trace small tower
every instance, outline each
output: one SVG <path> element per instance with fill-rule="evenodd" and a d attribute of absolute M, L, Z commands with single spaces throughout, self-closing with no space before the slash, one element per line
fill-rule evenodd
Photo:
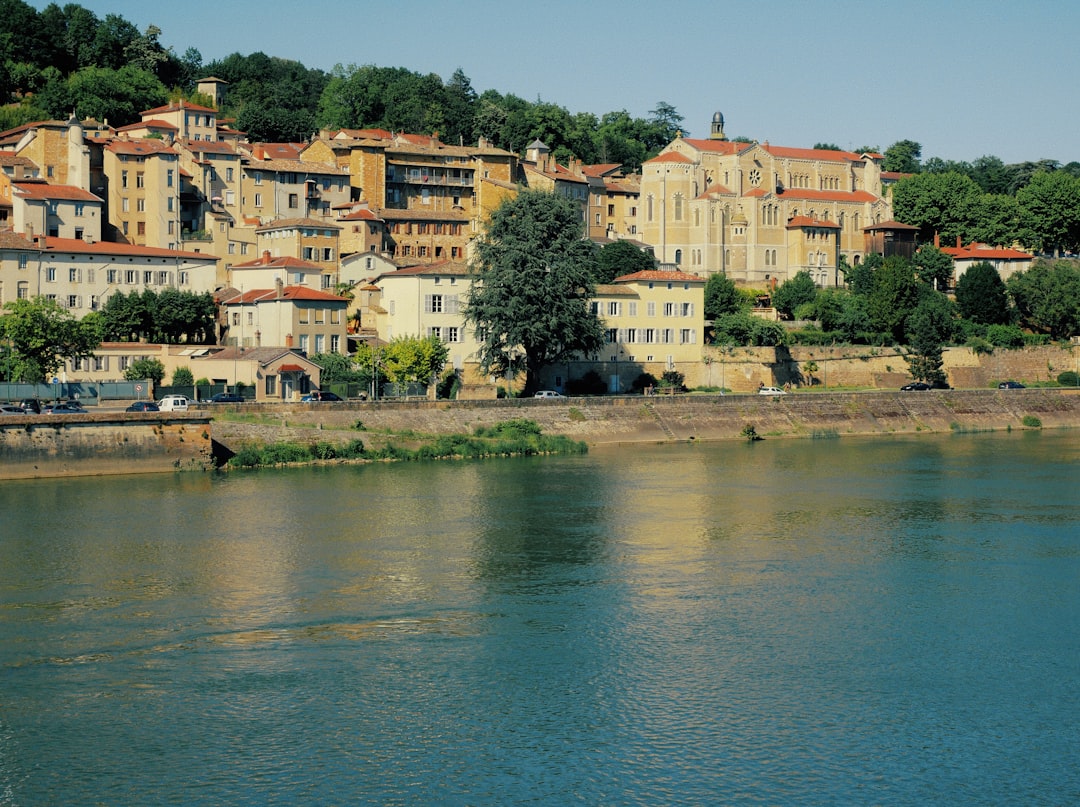
<path fill-rule="evenodd" d="M 727 138 L 724 132 L 724 117 L 720 111 L 716 111 L 712 117 L 710 135 L 710 139 L 727 141 Z"/>

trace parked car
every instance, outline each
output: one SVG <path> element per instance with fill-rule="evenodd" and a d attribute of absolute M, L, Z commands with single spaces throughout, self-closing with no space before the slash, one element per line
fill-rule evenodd
<path fill-rule="evenodd" d="M 339 402 L 344 399 L 334 393 L 326 391 L 320 391 L 314 390 L 300 398 L 302 402 Z"/>
<path fill-rule="evenodd" d="M 760 386 L 758 390 L 759 395 L 773 396 L 786 395 L 785 391 L 777 387 L 769 386 Z"/>
<path fill-rule="evenodd" d="M 245 400 L 241 394 L 223 392 L 216 394 L 209 399 L 209 403 L 243 403 Z"/>
<path fill-rule="evenodd" d="M 901 387 L 901 391 L 926 391 L 932 388 L 930 384 L 923 382 L 912 382 Z"/>
<path fill-rule="evenodd" d="M 24 411 L 28 413 L 41 414 L 42 408 L 40 400 L 35 398 L 23 398 L 19 405 Z"/>
<path fill-rule="evenodd" d="M 156 403 L 160 411 L 173 412 L 186 412 L 189 408 L 189 402 L 185 395 L 170 395 L 164 397 Z"/>
<path fill-rule="evenodd" d="M 566 397 L 556 391 L 550 390 L 541 390 L 534 393 L 534 398 L 561 398 Z"/>
<path fill-rule="evenodd" d="M 88 412 L 76 401 L 68 401 L 66 402 L 60 402 L 48 405 L 43 410 L 42 414 L 83 414 Z"/>
<path fill-rule="evenodd" d="M 29 413 L 21 407 L 13 404 L 0 405 L 0 415 L 25 415 Z"/>
<path fill-rule="evenodd" d="M 152 401 L 136 401 L 127 407 L 126 411 L 131 412 L 159 412 L 160 410 L 158 404 Z"/>
<path fill-rule="evenodd" d="M 998 384 L 998 390 L 1024 389 L 1026 387 L 1023 384 L 1015 381 L 1009 380 L 1011 381 L 1005 381 Z"/>

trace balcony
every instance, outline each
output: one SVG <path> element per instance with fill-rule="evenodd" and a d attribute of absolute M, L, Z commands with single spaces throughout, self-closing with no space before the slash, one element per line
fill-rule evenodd
<path fill-rule="evenodd" d="M 465 187 L 471 187 L 473 183 L 473 175 L 455 177 L 446 175 L 440 172 L 426 173 L 417 173 L 387 172 L 387 183 L 400 183 L 424 186 Z"/>

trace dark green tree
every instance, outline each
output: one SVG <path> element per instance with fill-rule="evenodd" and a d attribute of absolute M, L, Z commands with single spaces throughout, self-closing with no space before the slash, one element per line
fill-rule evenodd
<path fill-rule="evenodd" d="M 895 342 L 902 342 L 905 335 L 905 322 L 919 301 L 919 282 L 915 276 L 913 263 L 899 256 L 894 256 L 886 259 L 881 267 L 874 271 L 873 280 L 873 287 L 867 301 L 868 312 L 872 326 L 877 331 L 889 334 Z"/>
<path fill-rule="evenodd" d="M 943 346 L 950 338 L 953 330 L 954 314 L 951 302 L 942 294 L 925 287 L 925 291 L 920 295 L 921 299 L 908 318 L 908 342 L 912 351 L 906 358 L 912 377 L 917 380 L 924 381 L 933 385 L 944 385 L 947 377 L 943 369 Z"/>
<path fill-rule="evenodd" d="M 193 386 L 195 382 L 194 376 L 190 368 L 186 367 L 179 367 L 174 370 L 172 380 L 172 386 Z"/>
<path fill-rule="evenodd" d="M 790 318 L 799 306 L 813 301 L 817 294 L 817 288 L 808 271 L 803 270 L 798 272 L 779 286 L 772 296 L 773 306 L 784 316 Z"/>
<path fill-rule="evenodd" d="M 145 358 L 134 360 L 124 372 L 124 379 L 134 381 L 149 379 L 155 386 L 160 385 L 165 376 L 165 365 L 157 358 Z"/>
<path fill-rule="evenodd" d="M 745 309 L 747 304 L 743 296 L 739 294 L 734 282 L 724 274 L 716 273 L 709 276 L 704 291 L 704 317 L 708 320 L 714 320 L 724 315 L 736 313 Z"/>
<path fill-rule="evenodd" d="M 1006 283 L 1007 289 L 1014 302 L 1023 324 L 1035 331 L 1048 334 L 1055 339 L 1065 339 L 1080 333 L 1080 271 L 1071 262 L 1062 260 L 1056 261 L 1037 260 L 1030 269 L 1011 276 Z"/>
<path fill-rule="evenodd" d="M 652 253 L 641 249 L 627 240 L 620 239 L 607 244 L 600 249 L 596 259 L 596 267 L 595 282 L 600 283 L 610 283 L 614 278 L 640 271 L 652 270 L 656 268 L 656 262 Z"/>
<path fill-rule="evenodd" d="M 987 262 L 979 262 L 967 269 L 957 282 L 955 296 L 960 316 L 971 321 L 987 325 L 1006 324 L 1010 319 L 1006 287 L 997 270 Z"/>
<path fill-rule="evenodd" d="M 14 300 L 5 304 L 0 319 L 0 340 L 8 345 L 11 377 L 25 382 L 40 383 L 55 375 L 65 361 L 89 358 L 101 342 L 96 319 L 78 320 L 54 301 L 43 297 Z"/>
<path fill-rule="evenodd" d="M 538 388 L 539 374 L 546 366 L 578 354 L 591 355 L 603 346 L 603 331 L 599 319 L 590 311 L 589 302 L 594 293 L 593 247 L 583 237 L 583 227 L 579 210 L 568 198 L 528 189 L 499 206 L 493 213 L 487 230 L 477 243 L 474 266 L 475 277 L 464 311 L 465 319 L 477 328 L 481 337 L 480 362 L 484 372 L 500 374 L 525 370 L 527 395 Z"/>
<path fill-rule="evenodd" d="M 895 219 L 920 228 L 920 242 L 932 242 L 935 234 L 940 235 L 942 242 L 951 244 L 958 238 L 970 240 L 969 234 L 982 193 L 977 184 L 966 175 L 954 172 L 940 174 L 919 174 L 901 179 L 893 188 L 893 204 Z"/>
<path fill-rule="evenodd" d="M 1075 251 L 1080 245 L 1080 180 L 1064 172 L 1041 172 L 1034 175 L 1026 186 L 1017 191 L 1016 197 L 1021 219 L 1027 235 L 1025 242 L 1029 247 L 1047 253 L 1059 254 L 1064 251 Z"/>
<path fill-rule="evenodd" d="M 954 268 L 954 262 L 951 256 L 931 244 L 923 244 L 917 250 L 914 256 L 914 262 L 918 278 L 936 289 L 944 289 L 951 286 Z"/>
<path fill-rule="evenodd" d="M 894 143 L 885 150 L 884 157 L 883 169 L 888 171 L 914 174 L 920 172 L 921 144 L 910 140 L 902 140 Z"/>

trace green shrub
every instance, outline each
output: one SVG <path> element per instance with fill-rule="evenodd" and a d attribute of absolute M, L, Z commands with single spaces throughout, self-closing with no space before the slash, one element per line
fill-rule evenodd
<path fill-rule="evenodd" d="M 986 330 L 986 339 L 994 346 L 1010 349 L 1022 348 L 1025 343 L 1025 339 L 1023 331 L 1017 325 L 999 325 L 989 325 Z"/>
<path fill-rule="evenodd" d="M 1080 386 L 1080 376 L 1074 371 L 1066 371 L 1059 374 L 1056 380 L 1059 385 L 1067 387 L 1073 387 Z"/>
<path fill-rule="evenodd" d="M 1031 415 L 1025 415 L 1022 419 L 1022 423 L 1025 427 L 1034 428 L 1041 428 L 1042 424 L 1040 419 L 1038 417 Z"/>
<path fill-rule="evenodd" d="M 993 345 L 987 339 L 980 337 L 970 337 L 967 342 L 967 346 L 977 354 L 991 354 L 993 351 Z"/>
<path fill-rule="evenodd" d="M 326 442 L 320 442 L 312 444 L 309 448 L 309 451 L 312 457 L 318 460 L 329 460 L 337 457 L 337 451 L 333 444 Z"/>
<path fill-rule="evenodd" d="M 648 388 L 656 388 L 657 384 L 657 380 L 651 373 L 643 372 L 633 381 L 631 387 L 632 391 L 639 393 Z"/>
<path fill-rule="evenodd" d="M 1024 342 L 1025 346 L 1045 346 L 1051 344 L 1051 337 L 1047 334 L 1034 334 L 1024 333 Z"/>

